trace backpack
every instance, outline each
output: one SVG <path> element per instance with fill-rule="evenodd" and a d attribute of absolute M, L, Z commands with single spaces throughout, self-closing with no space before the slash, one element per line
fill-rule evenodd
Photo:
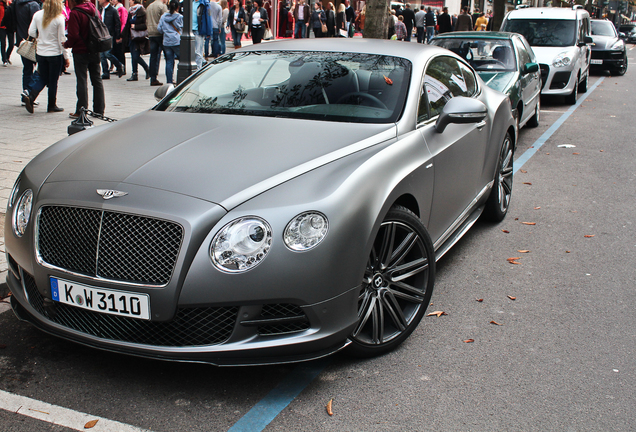
<path fill-rule="evenodd" d="M 97 53 L 106 52 L 112 49 L 112 38 L 105 24 L 97 13 L 92 16 L 87 12 L 78 7 L 77 10 L 89 17 L 89 37 L 88 41 L 85 41 L 90 54 L 91 53 Z"/>
<path fill-rule="evenodd" d="M 202 36 L 211 36 L 213 33 L 213 29 L 212 20 L 210 12 L 210 5 L 209 0 L 201 0 L 199 5 L 197 8 L 197 14 L 198 34 Z"/>

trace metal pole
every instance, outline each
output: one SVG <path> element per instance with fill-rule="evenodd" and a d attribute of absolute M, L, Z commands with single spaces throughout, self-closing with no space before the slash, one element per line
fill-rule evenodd
<path fill-rule="evenodd" d="M 180 40 L 180 55 L 177 73 L 177 85 L 181 83 L 197 70 L 197 67 L 195 59 L 195 37 L 192 31 L 192 11 L 193 7 L 192 4 L 193 0 L 183 0 L 183 31 Z"/>

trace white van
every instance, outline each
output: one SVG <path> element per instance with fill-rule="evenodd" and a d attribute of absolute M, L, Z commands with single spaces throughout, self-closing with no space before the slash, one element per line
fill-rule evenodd
<path fill-rule="evenodd" d="M 540 66 L 542 79 L 542 94 L 551 95 L 565 95 L 567 103 L 572 104 L 576 103 L 578 92 L 587 92 L 591 51 L 589 44 L 593 43 L 590 33 L 590 17 L 587 11 L 577 5 L 573 8 L 524 8 L 511 11 L 505 17 L 501 27 L 501 31 L 521 33 L 532 47 Z"/>

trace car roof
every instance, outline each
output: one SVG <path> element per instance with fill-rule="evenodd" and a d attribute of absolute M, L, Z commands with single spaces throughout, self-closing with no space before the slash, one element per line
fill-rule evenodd
<path fill-rule="evenodd" d="M 581 8 L 573 9 L 569 8 L 549 7 L 542 7 L 540 8 L 531 7 L 514 10 L 509 12 L 506 18 L 509 19 L 556 19 L 575 20 L 579 14 L 583 16 L 589 15 L 587 11 Z"/>
<path fill-rule="evenodd" d="M 512 39 L 513 36 L 517 35 L 517 33 L 505 32 L 493 32 L 473 31 L 468 32 L 458 32 L 444 33 L 437 36 L 435 38 L 462 38 L 485 39 Z"/>

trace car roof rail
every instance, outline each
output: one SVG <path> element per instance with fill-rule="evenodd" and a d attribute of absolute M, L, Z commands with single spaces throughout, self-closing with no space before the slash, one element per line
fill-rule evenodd
<path fill-rule="evenodd" d="M 583 9 L 583 6 L 578 4 L 576 4 L 572 6 L 573 11 L 574 10 L 579 9 Z"/>
<path fill-rule="evenodd" d="M 528 8 L 531 6 L 524 4 L 520 5 L 517 5 L 515 8 L 516 10 Z"/>

